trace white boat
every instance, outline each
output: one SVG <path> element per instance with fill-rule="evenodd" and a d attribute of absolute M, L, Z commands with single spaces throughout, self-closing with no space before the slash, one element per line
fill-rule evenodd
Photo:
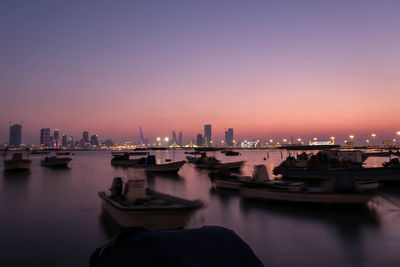
<path fill-rule="evenodd" d="M 111 189 L 111 195 L 108 195 L 104 192 L 99 192 L 99 196 L 102 200 L 103 211 L 107 212 L 121 227 L 144 227 L 154 229 L 172 229 L 186 226 L 195 211 L 203 206 L 202 202 L 198 200 L 192 201 L 146 189 L 145 180 L 138 179 L 130 180 L 125 184 L 125 193 L 122 195 L 122 179 L 119 177 L 115 177 Z"/>
<path fill-rule="evenodd" d="M 29 159 L 24 159 L 22 153 L 14 153 L 11 159 L 4 159 L 4 169 L 5 171 L 18 170 L 29 170 L 30 168 L 31 160 Z"/>
<path fill-rule="evenodd" d="M 41 160 L 41 165 L 47 167 L 67 167 L 69 162 L 73 159 L 66 157 L 57 157 L 53 156 L 51 157 L 47 157 L 43 160 Z"/>

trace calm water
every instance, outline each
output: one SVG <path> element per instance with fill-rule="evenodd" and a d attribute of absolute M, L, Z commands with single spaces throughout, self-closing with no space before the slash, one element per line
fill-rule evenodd
<path fill-rule="evenodd" d="M 266 266 L 400 266 L 400 187 L 390 186 L 382 190 L 381 195 L 363 209 L 349 209 L 325 207 L 312 207 L 264 202 L 244 201 L 235 193 L 229 191 L 213 190 L 206 172 L 199 171 L 186 163 L 178 176 L 148 176 L 148 187 L 164 192 L 191 199 L 202 199 L 206 204 L 206 208 L 197 213 L 189 227 L 197 227 L 205 225 L 217 225 L 232 229 L 249 245 Z M 76 152 L 68 169 L 50 169 L 40 166 L 41 155 L 31 155 L 32 163 L 30 174 L 3 173 L 0 182 L 0 266 L 88 266 L 89 257 L 93 250 L 109 239 L 104 222 L 101 218 L 100 200 L 96 192 L 109 189 L 113 177 L 118 176 L 126 177 L 134 175 L 134 170 L 123 168 L 115 168 L 110 165 L 111 156 L 109 152 Z M 218 152 L 214 155 L 224 161 L 247 160 L 242 173 L 249 174 L 254 164 L 266 164 L 270 172 L 274 165 L 281 163 L 281 152 L 254 151 L 242 151 L 240 157 L 227 157 Z M 172 158 L 179 160 L 186 158 L 182 151 L 160 151 L 155 153 L 158 159 Z M 383 159 L 369 159 L 368 164 L 378 166 Z M 4 168 L 1 160 L 0 169 Z"/>

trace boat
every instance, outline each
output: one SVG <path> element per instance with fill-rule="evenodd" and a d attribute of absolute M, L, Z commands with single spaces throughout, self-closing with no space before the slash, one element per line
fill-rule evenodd
<path fill-rule="evenodd" d="M 29 159 L 23 158 L 23 154 L 21 153 L 14 153 L 11 159 L 4 159 L 4 170 L 6 171 L 10 171 L 15 170 L 13 171 L 24 170 L 29 170 L 30 168 L 31 160 Z"/>
<path fill-rule="evenodd" d="M 216 172 L 210 172 L 209 175 L 211 181 L 213 185 L 217 188 L 229 189 L 234 190 L 240 190 L 241 186 L 248 184 L 261 184 L 266 185 L 272 188 L 291 188 L 291 190 L 300 190 L 304 185 L 303 183 L 278 180 L 269 180 L 267 169 L 265 165 L 255 165 L 254 167 L 253 176 L 244 176 L 236 173 L 232 173 L 227 170 L 220 170 Z"/>
<path fill-rule="evenodd" d="M 340 157 L 340 153 L 335 152 L 333 157 L 329 156 L 332 154 L 322 151 L 314 155 L 313 155 L 307 160 L 298 160 L 293 157 L 289 157 L 278 166 L 274 168 L 273 173 L 276 175 L 281 175 L 283 179 L 332 179 L 341 180 L 348 179 L 352 181 L 362 180 L 385 181 L 400 181 L 400 168 L 399 159 L 395 158 L 390 159 L 390 161 L 383 163 L 382 167 L 363 167 L 363 158 L 361 153 L 347 151 L 346 154 L 350 157 Z"/>
<path fill-rule="evenodd" d="M 373 198 L 374 194 L 370 192 L 359 193 L 357 192 L 338 192 L 334 191 L 330 192 L 317 192 L 308 190 L 307 186 L 304 187 L 304 190 L 298 191 L 293 191 L 289 189 L 284 189 L 272 188 L 266 185 L 254 184 L 245 184 L 240 189 L 240 194 L 242 198 L 249 199 L 253 199 L 273 201 L 282 201 L 302 203 L 336 204 L 365 204 Z"/>
<path fill-rule="evenodd" d="M 186 162 L 185 160 L 181 160 L 183 161 L 172 162 L 163 164 L 159 164 L 143 166 L 146 172 L 157 173 L 177 173 L 180 169 Z"/>
<path fill-rule="evenodd" d="M 240 153 L 236 151 L 230 150 L 222 150 L 221 153 L 225 154 L 227 156 L 236 156 L 240 155 Z"/>
<path fill-rule="evenodd" d="M 125 167 L 133 166 L 137 166 L 140 160 L 141 159 L 130 159 L 129 154 L 130 153 L 125 153 L 123 154 L 114 154 L 112 159 L 111 160 L 111 165 L 118 166 L 127 166 Z"/>
<path fill-rule="evenodd" d="M 70 152 L 68 151 L 60 151 L 55 153 L 57 154 L 55 155 L 70 155 Z"/>
<path fill-rule="evenodd" d="M 59 157 L 53 156 L 51 157 L 45 157 L 45 159 L 40 161 L 41 165 L 47 167 L 68 167 L 68 163 L 73 159 L 66 157 Z"/>
<path fill-rule="evenodd" d="M 214 157 L 212 156 L 207 156 L 205 152 L 202 152 L 200 157 L 194 157 L 188 156 L 186 157 L 189 163 L 193 163 L 198 168 L 208 169 L 215 170 L 222 169 L 235 170 L 239 170 L 244 163 L 246 161 L 237 161 L 233 162 L 223 163 Z"/>
<path fill-rule="evenodd" d="M 121 227 L 144 227 L 152 229 L 172 229 L 186 226 L 192 216 L 196 210 L 200 209 L 203 205 L 202 201 L 198 200 L 188 200 L 165 194 L 154 191 L 147 188 L 145 179 L 129 179 L 124 186 L 123 183 L 121 177 L 115 177 L 113 181 L 111 188 L 110 187 L 111 194 L 107 195 L 104 191 L 98 193 L 102 201 L 103 211 L 107 212 Z M 124 193 L 121 192 L 124 187 Z"/>

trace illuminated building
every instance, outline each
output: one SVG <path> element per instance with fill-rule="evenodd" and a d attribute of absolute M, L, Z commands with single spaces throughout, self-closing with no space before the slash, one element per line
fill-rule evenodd
<path fill-rule="evenodd" d="M 40 146 L 43 147 L 50 147 L 52 146 L 50 136 L 50 128 L 42 128 L 40 131 Z"/>
<path fill-rule="evenodd" d="M 67 136 L 68 135 L 64 134 L 62 136 L 62 147 L 67 147 Z"/>

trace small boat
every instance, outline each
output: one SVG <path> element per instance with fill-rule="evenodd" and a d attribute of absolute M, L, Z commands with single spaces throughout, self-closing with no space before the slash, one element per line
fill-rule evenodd
<path fill-rule="evenodd" d="M 24 159 L 22 153 L 14 153 L 11 159 L 4 159 L 4 170 L 6 171 L 10 171 L 15 170 L 13 171 L 24 170 L 29 170 L 30 168 L 31 160 L 29 159 Z"/>
<path fill-rule="evenodd" d="M 198 200 L 188 200 L 165 194 L 160 193 L 146 188 L 146 179 L 129 179 L 127 183 L 123 186 L 122 178 L 117 176 L 114 180 L 110 189 L 111 193 L 109 196 L 104 192 L 98 192 L 99 196 L 102 200 L 103 211 L 107 212 L 121 227 L 144 227 L 154 229 L 172 229 L 186 226 L 192 216 L 196 210 L 200 209 L 203 205 L 202 201 Z M 121 193 L 124 186 L 124 194 Z"/>
<path fill-rule="evenodd" d="M 284 201 L 302 203 L 313 203 L 336 204 L 366 204 L 375 194 L 367 192 L 366 193 L 348 192 L 318 192 L 308 191 L 306 186 L 305 190 L 299 191 L 293 191 L 289 189 L 284 189 L 272 188 L 266 185 L 254 184 L 247 184 L 242 186 L 240 190 L 240 195 L 244 198 L 263 200 L 274 201 Z"/>
<path fill-rule="evenodd" d="M 217 170 L 219 169 L 238 170 L 239 170 L 244 163 L 246 161 L 240 161 L 224 163 L 221 163 L 221 161 L 212 156 L 207 156 L 205 152 L 202 152 L 200 157 L 194 157 L 188 156 L 186 157 L 189 163 L 193 163 L 198 168 Z"/>
<path fill-rule="evenodd" d="M 133 166 L 137 166 L 140 160 L 141 159 L 130 159 L 129 154 L 130 153 L 125 153 L 123 154 L 113 154 L 113 158 L 111 160 L 111 165 L 118 166 L 124 166 L 128 167 Z"/>
<path fill-rule="evenodd" d="M 73 159 L 66 157 L 59 157 L 53 156 L 51 157 L 47 157 L 43 160 L 41 160 L 41 165 L 47 167 L 67 167 L 69 162 Z"/>
<path fill-rule="evenodd" d="M 268 172 L 265 165 L 255 165 L 254 167 L 253 176 L 245 176 L 234 173 L 230 173 L 229 170 L 220 170 L 216 172 L 210 172 L 209 175 L 211 181 L 217 189 L 218 188 L 228 189 L 235 190 L 240 190 L 241 186 L 248 184 L 259 184 L 266 185 L 272 188 L 290 188 L 295 191 L 299 191 L 305 185 L 302 183 L 277 180 L 269 180 Z"/>
<path fill-rule="evenodd" d="M 70 152 L 68 151 L 60 151 L 55 153 L 57 154 L 55 155 L 70 155 Z"/>
<path fill-rule="evenodd" d="M 274 168 L 273 173 L 276 175 L 282 175 L 282 178 L 287 179 L 348 179 L 352 181 L 362 180 L 383 181 L 400 181 L 400 166 L 399 159 L 393 158 L 389 161 L 382 164 L 382 167 L 362 167 L 364 158 L 358 151 L 344 151 L 345 153 L 340 154 L 340 151 L 333 151 L 327 152 L 323 151 L 309 157 L 307 160 L 298 160 L 293 157 L 289 157 L 278 166 Z M 333 152 L 335 157 L 331 157 Z"/>
<path fill-rule="evenodd" d="M 309 181 L 305 181 L 305 180 L 293 182 L 289 181 L 268 181 L 255 183 L 253 182 L 242 183 L 240 186 L 240 195 L 245 198 L 274 201 L 283 201 L 303 203 L 345 204 L 364 204 L 371 200 L 374 195 L 373 190 L 380 186 L 377 182 L 369 181 L 360 181 L 354 182 L 348 181 L 345 183 L 332 179 L 317 179 Z"/>
<path fill-rule="evenodd" d="M 236 156 L 240 155 L 240 153 L 236 151 L 230 150 L 222 150 L 221 153 L 225 154 L 227 156 Z"/>
<path fill-rule="evenodd" d="M 172 162 L 163 164 L 159 164 L 143 166 L 146 172 L 159 173 L 177 173 L 180 169 L 186 162 L 187 161 L 181 160 L 183 161 Z"/>

